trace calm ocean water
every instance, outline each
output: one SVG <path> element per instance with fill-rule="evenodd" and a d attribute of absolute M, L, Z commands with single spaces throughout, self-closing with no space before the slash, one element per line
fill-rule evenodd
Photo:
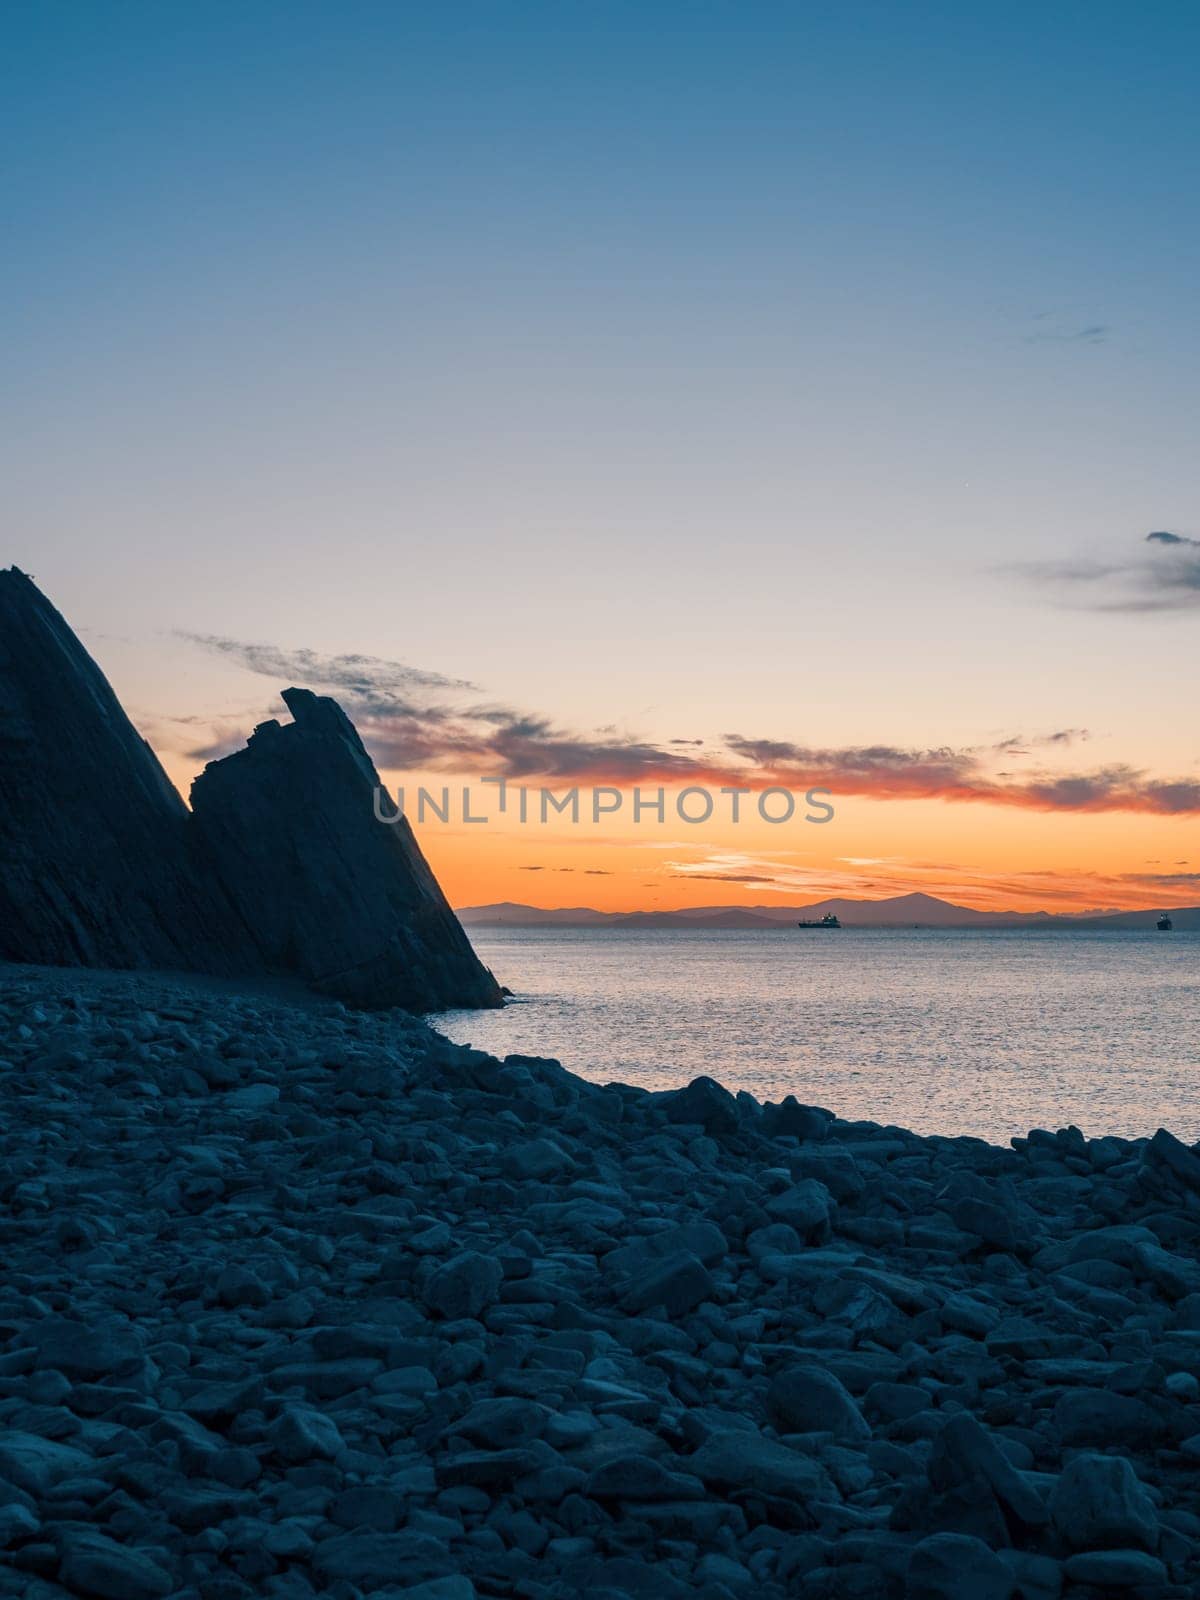
<path fill-rule="evenodd" d="M 505 928 L 471 930 L 479 955 L 517 996 L 501 1013 L 451 1012 L 431 1020 L 453 1039 L 502 1055 L 513 1052 L 553 1056 L 584 1077 L 668 1089 L 703 1073 L 767 1100 L 790 1093 L 849 1118 L 892 1122 L 924 1133 L 973 1134 L 1001 1143 L 1036 1126 L 1055 1128 L 1074 1122 L 1087 1134 L 1143 1135 L 1163 1124 L 1190 1141 L 1200 1137 L 1200 934 L 1176 932 L 853 930 L 825 933 L 791 929 L 717 932 Z"/>

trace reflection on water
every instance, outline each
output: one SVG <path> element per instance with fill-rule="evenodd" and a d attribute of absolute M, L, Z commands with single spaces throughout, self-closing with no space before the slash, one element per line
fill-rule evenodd
<path fill-rule="evenodd" d="M 1034 1126 L 1079 1125 L 1086 1134 L 1142 1135 L 1163 1124 L 1190 1141 L 1200 1136 L 1200 934 L 1177 932 L 854 930 L 826 933 L 795 930 L 723 931 L 503 928 L 470 930 L 478 954 L 519 997 L 501 1013 L 453 1012 L 431 1019 L 449 1036 L 501 1055 L 513 1052 L 553 1056 L 585 1077 L 668 1089 L 703 1073 L 766 1100 L 792 1093 L 847 1118 L 896 1123 L 926 1133 L 972 1134 L 1001 1142 Z"/>

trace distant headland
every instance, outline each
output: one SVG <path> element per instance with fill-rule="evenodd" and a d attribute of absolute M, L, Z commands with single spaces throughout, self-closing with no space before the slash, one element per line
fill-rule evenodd
<path fill-rule="evenodd" d="M 458 909 L 457 914 L 464 926 L 527 926 L 713 929 L 764 929 L 832 915 L 848 928 L 1004 928 L 1119 929 L 1154 928 L 1162 908 L 1079 915 L 1047 912 L 983 911 L 917 892 L 880 899 L 833 898 L 796 906 L 703 906 L 665 911 L 605 912 L 587 907 L 547 909 L 510 901 Z M 1200 907 L 1170 907 L 1174 929 L 1200 932 Z"/>

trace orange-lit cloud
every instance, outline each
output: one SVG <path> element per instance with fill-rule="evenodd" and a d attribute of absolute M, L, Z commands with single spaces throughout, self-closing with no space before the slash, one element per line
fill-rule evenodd
<path fill-rule="evenodd" d="M 802 792 L 819 787 L 839 796 L 984 804 L 1045 812 L 1120 812 L 1167 816 L 1200 815 L 1200 777 L 1162 778 L 1120 762 L 1083 772 L 1041 767 L 1015 772 L 1004 763 L 1029 758 L 1036 747 L 1062 751 L 1086 738 L 1083 730 L 1063 729 L 1030 741 L 1014 735 L 984 747 L 911 749 L 888 744 L 833 748 L 729 732 L 700 749 L 691 741 L 646 741 L 602 731 L 591 735 L 561 730 L 545 715 L 480 701 L 461 703 L 461 693 L 473 686 L 401 664 L 360 656 L 325 657 L 308 650 L 292 652 L 210 636 L 189 637 L 260 675 L 299 679 L 308 687 L 337 693 L 379 766 L 385 770 L 487 775 L 548 784 L 726 786 L 757 790 L 778 785 Z M 225 727 L 189 753 L 198 758 L 224 754 L 241 737 Z"/>

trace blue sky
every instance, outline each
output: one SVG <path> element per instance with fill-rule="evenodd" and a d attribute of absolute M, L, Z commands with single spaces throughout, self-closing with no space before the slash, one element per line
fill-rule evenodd
<path fill-rule="evenodd" d="M 1194 430 L 1198 386 L 1195 66 L 1200 14 L 1185 6 L 152 4 L 10 6 L 1 120 L 8 244 L 1 264 L 8 380 L 1 456 L 9 500 L 10 553 L 89 634 L 121 692 L 145 718 L 240 713 L 263 689 L 172 630 L 395 658 L 472 682 L 575 727 L 706 737 L 731 727 L 784 738 L 937 744 L 1086 724 L 1114 758 L 1182 772 L 1199 754 L 1161 680 L 1160 636 L 1177 659 L 1195 636 L 1189 605 L 1156 617 L 1098 612 L 1029 564 L 1136 561 L 1149 530 L 1200 534 Z"/>

